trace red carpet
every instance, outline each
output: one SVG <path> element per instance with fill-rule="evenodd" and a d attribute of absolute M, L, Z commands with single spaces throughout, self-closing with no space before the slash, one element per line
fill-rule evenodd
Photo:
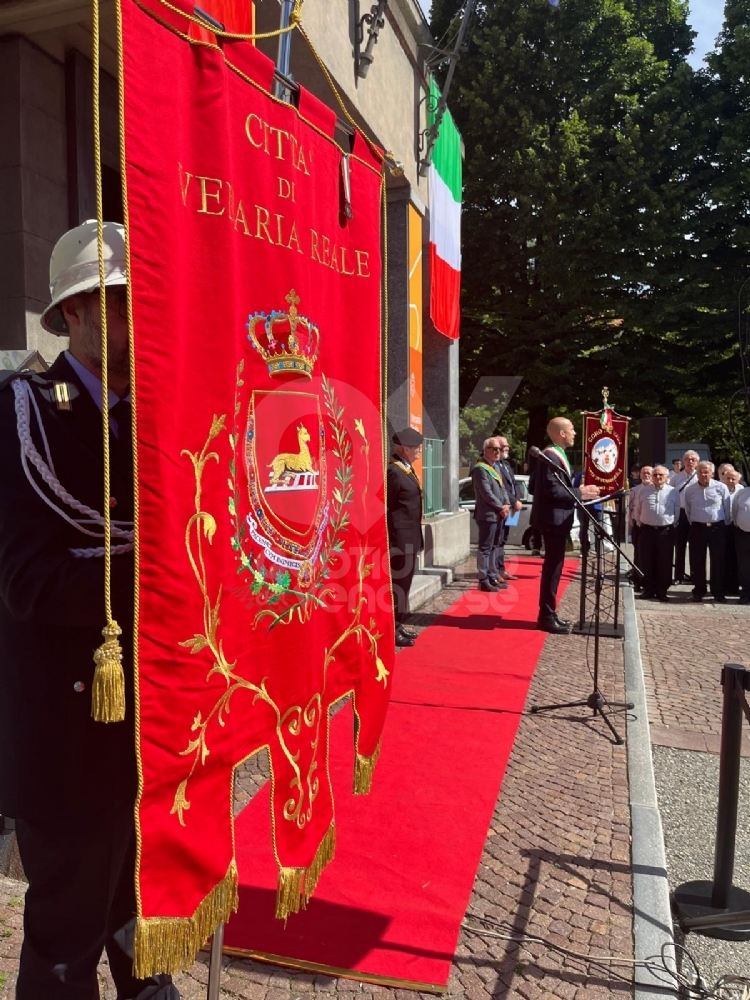
<path fill-rule="evenodd" d="M 306 911 L 289 919 L 286 929 L 274 916 L 276 869 L 271 851 L 268 787 L 258 794 L 236 821 L 236 845 L 240 879 L 240 909 L 225 930 L 225 951 L 374 982 L 443 992 L 448 980 L 458 936 L 531 679 L 546 636 L 535 629 L 541 560 L 523 559 L 516 567 L 520 579 L 498 595 L 468 591 L 397 659 L 393 696 L 370 796 L 352 797 L 352 713 L 349 705 L 332 720 L 330 762 L 336 807 L 337 843 L 335 860 L 325 871 Z M 567 586 L 578 564 L 567 561 L 560 592 Z"/>

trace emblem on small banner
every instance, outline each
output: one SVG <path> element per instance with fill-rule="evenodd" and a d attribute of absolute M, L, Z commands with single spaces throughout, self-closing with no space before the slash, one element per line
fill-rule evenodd
<path fill-rule="evenodd" d="M 611 493 L 626 487 L 626 472 L 629 418 L 616 413 L 608 401 L 609 391 L 605 386 L 603 390 L 603 406 L 600 411 L 584 413 L 584 483 L 591 485 L 599 485 L 603 493 Z"/>

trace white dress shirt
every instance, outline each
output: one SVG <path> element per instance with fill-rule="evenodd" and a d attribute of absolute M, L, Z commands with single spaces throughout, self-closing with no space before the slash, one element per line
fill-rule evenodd
<path fill-rule="evenodd" d="M 738 487 L 733 495 L 734 498 L 731 505 L 731 519 L 736 528 L 744 532 L 750 532 L 750 488 L 741 489 Z"/>
<path fill-rule="evenodd" d="M 690 523 L 714 523 L 718 522 L 729 523 L 730 519 L 730 498 L 729 491 L 725 484 L 713 479 L 704 487 L 698 482 L 691 483 L 683 492 L 685 510 Z"/>
<path fill-rule="evenodd" d="M 637 517 L 640 524 L 659 527 L 674 525 L 675 521 L 679 518 L 680 500 L 678 492 L 672 486 L 665 484 L 658 489 L 654 484 L 641 486 L 638 495 Z"/>
<path fill-rule="evenodd" d="M 672 475 L 669 484 L 677 490 L 680 495 L 680 507 L 685 510 L 685 489 L 681 489 L 685 484 L 690 485 L 696 482 L 697 472 L 688 473 L 685 471 L 681 471 Z"/>

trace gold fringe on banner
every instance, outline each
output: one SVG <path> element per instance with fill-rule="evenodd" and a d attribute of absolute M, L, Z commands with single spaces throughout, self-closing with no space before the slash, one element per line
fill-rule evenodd
<path fill-rule="evenodd" d="M 307 871 L 304 884 L 304 902 L 308 902 L 316 888 L 325 867 L 334 859 L 336 842 L 335 822 L 332 822 L 317 851 L 312 864 Z"/>
<path fill-rule="evenodd" d="M 226 875 L 203 900 L 191 918 L 140 918 L 136 921 L 133 965 L 135 978 L 144 978 L 159 974 L 171 974 L 185 969 L 193 963 L 198 952 L 218 926 L 227 922 L 232 913 L 238 910 L 238 877 L 236 865 L 232 860 Z"/>
<path fill-rule="evenodd" d="M 374 770 L 380 754 L 381 746 L 379 743 L 373 755 L 368 757 L 356 753 L 353 794 L 358 795 L 369 794 L 373 778 Z"/>
<path fill-rule="evenodd" d="M 92 717 L 97 721 L 108 723 L 122 721 L 125 717 L 125 682 L 123 666 L 123 655 L 118 637 L 123 633 L 117 623 L 112 620 L 102 631 L 105 641 L 94 653 L 95 668 L 92 691 Z"/>
<path fill-rule="evenodd" d="M 334 859 L 336 838 L 335 831 L 335 822 L 332 822 L 317 850 L 312 863 L 307 869 L 280 867 L 278 879 L 275 916 L 286 921 L 290 914 L 297 913 L 306 906 L 316 887 L 324 869 Z"/>

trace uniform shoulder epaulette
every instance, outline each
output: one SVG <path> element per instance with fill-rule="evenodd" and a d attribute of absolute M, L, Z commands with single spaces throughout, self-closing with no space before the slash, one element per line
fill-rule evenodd
<path fill-rule="evenodd" d="M 0 372 L 0 391 L 11 385 L 16 379 L 33 380 L 40 378 L 36 373 L 28 369 L 22 370 L 10 370 L 2 369 Z"/>

